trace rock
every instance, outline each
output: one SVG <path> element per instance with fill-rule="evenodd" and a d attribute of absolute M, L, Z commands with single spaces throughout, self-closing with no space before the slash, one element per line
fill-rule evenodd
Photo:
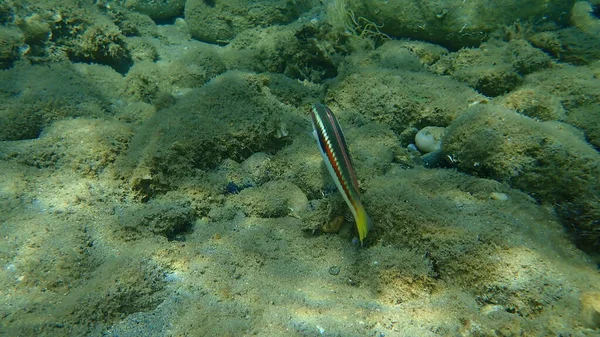
<path fill-rule="evenodd" d="M 587 34 L 597 36 L 600 34 L 600 21 L 597 15 L 597 9 L 593 7 L 591 3 L 587 1 L 577 1 L 573 6 L 571 13 L 571 21 L 578 29 Z"/>
<path fill-rule="evenodd" d="M 19 140 L 37 138 L 45 127 L 54 121 L 72 117 L 96 118 L 106 116 L 108 107 L 114 103 L 112 98 L 121 96 L 124 88 L 124 82 L 121 76 L 112 69 L 108 67 L 95 64 L 69 64 L 65 62 L 45 65 L 17 65 L 10 69 L 0 72 L 0 140 Z"/>
<path fill-rule="evenodd" d="M 127 46 L 131 56 L 131 58 L 134 62 L 138 62 L 143 60 L 156 61 L 158 57 L 157 49 L 145 38 L 137 37 L 127 37 L 126 40 Z"/>
<path fill-rule="evenodd" d="M 186 1 L 187 0 L 163 0 L 159 1 L 151 0 L 125 0 L 124 5 L 125 7 L 137 12 L 147 15 L 154 20 L 168 20 L 182 15 Z"/>
<path fill-rule="evenodd" d="M 413 127 L 419 128 L 430 125 L 447 125 L 455 118 L 466 110 L 470 103 L 479 101 L 484 98 L 466 85 L 447 77 L 443 77 L 424 71 L 419 72 L 400 70 L 370 68 L 346 76 L 332 85 L 328 93 L 328 99 L 337 102 L 339 109 L 348 113 L 357 113 L 377 122 L 386 124 L 396 133 L 402 133 L 406 128 Z"/>
<path fill-rule="evenodd" d="M 472 107 L 449 126 L 443 145 L 443 150 L 457 160 L 459 168 L 469 173 L 510 183 L 512 186 L 533 194 L 539 199 L 552 202 L 574 198 L 582 193 L 591 193 L 590 186 L 598 186 L 597 178 L 600 168 L 596 163 L 600 162 L 600 155 L 590 146 L 572 133 L 545 123 L 539 122 L 502 107 L 489 104 Z"/>
<path fill-rule="evenodd" d="M 298 18 L 300 13 L 311 8 L 316 2 L 309 0 L 305 0 L 290 2 L 286 0 L 266 1 L 255 1 L 249 7 L 247 3 L 231 0 L 216 1 L 210 0 L 187 0 L 185 6 L 185 18 L 189 25 L 190 31 L 193 37 L 201 41 L 222 44 L 227 44 L 240 32 L 253 27 L 263 27 L 289 23 Z"/>
<path fill-rule="evenodd" d="M 580 295 L 581 311 L 583 321 L 587 328 L 594 329 L 600 329 L 600 292 L 589 292 L 585 292 Z"/>
<path fill-rule="evenodd" d="M 513 40 L 506 42 L 494 40 L 483 44 L 480 48 L 472 49 L 463 49 L 445 56 L 429 68 L 441 75 L 449 75 L 461 82 L 465 82 L 482 94 L 492 97 L 501 95 L 514 89 L 522 82 L 522 76 L 547 67 L 551 65 L 551 58 L 542 51 L 523 40 Z"/>
<path fill-rule="evenodd" d="M 508 196 L 507 194 L 498 192 L 492 192 L 491 194 L 490 192 L 490 197 L 492 200 L 501 201 L 507 201 L 509 197 Z"/>
<path fill-rule="evenodd" d="M 122 217 L 119 223 L 121 227 L 123 238 L 127 240 L 138 239 L 144 236 L 153 235 L 160 235 L 165 237 L 169 240 L 181 240 L 181 236 L 192 228 L 196 216 L 195 212 L 188 202 L 176 200 L 177 201 L 166 199 L 157 199 L 145 204 L 134 204 L 123 211 Z"/>
<path fill-rule="evenodd" d="M 307 209 L 308 205 L 308 200 L 305 194 L 298 187 L 291 183 L 282 181 L 270 181 L 257 188 L 251 188 L 245 189 L 235 196 L 235 203 L 242 206 L 246 214 L 254 216 L 270 218 L 282 217 L 291 215 L 296 217 Z"/>
<path fill-rule="evenodd" d="M 418 0 L 407 0 L 374 2 L 366 0 L 352 0 L 346 4 L 355 22 L 362 23 L 362 26 L 356 25 L 359 31 L 368 30 L 362 35 L 383 33 L 395 37 L 406 37 L 418 40 L 437 43 L 454 49 L 477 45 L 484 41 L 492 33 L 516 22 L 536 22 L 541 21 L 562 24 L 568 24 L 568 14 L 575 0 L 531 0 L 526 7 L 520 0 L 509 0 L 495 3 L 491 7 L 486 0 L 452 1 L 441 1 L 425 2 Z"/>
<path fill-rule="evenodd" d="M 0 69 L 5 69 L 10 68 L 15 61 L 19 58 L 19 48 L 23 42 L 23 38 L 17 29 L 10 29 L 0 25 Z"/>
<path fill-rule="evenodd" d="M 252 178 L 252 180 L 259 184 L 263 184 L 270 179 L 270 175 L 271 159 L 269 155 L 263 152 L 258 152 L 253 154 L 243 162 L 241 164 L 242 169 Z"/>
<path fill-rule="evenodd" d="M 35 13 L 23 19 L 17 19 L 15 23 L 20 28 L 23 33 L 26 43 L 33 44 L 38 44 L 42 43 L 46 41 L 52 36 L 50 24 L 39 15 L 40 14 Z"/>
<path fill-rule="evenodd" d="M 600 154 L 587 143 L 568 129 L 558 128 L 551 123 L 539 122 L 502 107 L 489 104 L 473 107 L 451 124 L 443 143 L 443 151 L 454 158 L 458 168 L 471 174 L 504 182 L 524 191 L 540 201 L 557 206 L 557 210 L 569 228 L 573 229 L 581 245 L 594 250 L 599 249 L 596 243 L 600 238 L 596 223 L 600 212 L 600 202 L 597 197 L 597 192 L 600 188 L 600 183 L 597 178 L 600 174 Z"/>
<path fill-rule="evenodd" d="M 534 89 L 525 87 L 517 89 L 503 96 L 496 98 L 494 102 L 516 111 L 522 114 L 541 121 L 556 121 L 565 119 L 565 110 L 561 104 L 559 98 L 539 88 Z"/>
<path fill-rule="evenodd" d="M 124 174 L 131 178 L 134 190 L 146 191 L 145 185 L 161 186 L 168 182 L 161 179 L 176 179 L 196 168 L 205 169 L 214 168 L 226 158 L 241 162 L 256 152 L 275 152 L 289 142 L 288 138 L 281 135 L 282 117 L 291 112 L 263 87 L 262 81 L 257 75 L 235 71 L 226 73 L 214 79 L 209 83 L 179 98 L 175 104 L 160 111 L 146 120 L 132 140 L 128 154 L 121 166 Z M 153 195 L 151 191 L 143 194 Z M 161 174 L 168 170 L 168 175 Z"/>
<path fill-rule="evenodd" d="M 419 131 L 415 136 L 415 144 L 420 152 L 428 153 L 438 151 L 441 147 L 441 142 L 446 130 L 444 127 L 427 126 Z"/>

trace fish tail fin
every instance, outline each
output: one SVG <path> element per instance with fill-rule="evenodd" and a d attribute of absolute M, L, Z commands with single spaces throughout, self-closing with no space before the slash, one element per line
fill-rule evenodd
<path fill-rule="evenodd" d="M 361 244 L 362 247 L 363 241 L 367 236 L 370 229 L 372 229 L 373 225 L 372 221 L 366 212 L 366 211 L 363 206 L 357 207 L 356 218 L 356 224 Z"/>

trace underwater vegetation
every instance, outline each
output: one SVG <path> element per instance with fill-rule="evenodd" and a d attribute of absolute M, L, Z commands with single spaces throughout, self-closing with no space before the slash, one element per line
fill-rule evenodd
<path fill-rule="evenodd" d="M 600 192 L 600 5 L 599 1 L 549 0 L 466 1 L 272 0 L 267 1 L 199 0 L 102 0 L 52 1 L 0 0 L 0 299 L 0 335 L 15 336 L 532 336 L 597 336 L 600 329 Z"/>

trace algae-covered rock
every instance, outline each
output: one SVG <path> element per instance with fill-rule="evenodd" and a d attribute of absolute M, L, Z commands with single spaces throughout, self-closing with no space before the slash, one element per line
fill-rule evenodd
<path fill-rule="evenodd" d="M 95 270 L 93 274 L 94 281 L 90 282 L 64 296 L 62 301 L 53 307 L 52 313 L 65 318 L 65 326 L 75 327 L 85 334 L 84 329 L 78 326 L 81 321 L 85 321 L 88 327 L 97 324 L 115 324 L 124 317 L 138 312 L 149 311 L 155 308 L 166 298 L 164 271 L 160 266 L 137 252 L 131 253 L 127 252 L 125 257 L 108 261 Z"/>
<path fill-rule="evenodd" d="M 598 104 L 588 104 L 570 110 L 569 115 L 567 119 L 568 123 L 572 124 L 585 131 L 586 138 L 596 149 L 600 151 L 600 113 L 598 113 Z"/>
<path fill-rule="evenodd" d="M 155 47 L 145 38 L 137 37 L 128 37 L 126 40 L 127 46 L 130 52 L 131 59 L 135 62 L 138 62 L 144 60 L 154 61 L 158 58 L 158 54 Z"/>
<path fill-rule="evenodd" d="M 420 72 L 371 68 L 358 72 L 350 74 L 332 85 L 328 95 L 328 99 L 337 103 L 340 110 L 349 113 L 357 113 L 375 121 L 389 125 L 394 132 L 400 133 L 406 128 L 413 126 L 419 128 L 426 126 L 443 126 L 447 125 L 467 108 L 469 104 L 483 99 L 483 97 L 467 86 L 446 77 L 440 77 L 424 71 Z"/>
<path fill-rule="evenodd" d="M 577 1 L 573 7 L 571 13 L 571 26 L 561 29 L 539 32 L 527 37 L 532 43 L 562 61 L 578 65 L 589 64 L 596 62 L 600 56 L 600 20 L 598 17 L 597 9 L 598 3 L 595 8 L 589 1 Z"/>
<path fill-rule="evenodd" d="M 5 28 L 4 26 L 0 26 L 0 69 L 5 69 L 10 68 L 15 61 L 19 58 L 19 48 L 23 42 L 23 38 L 19 31 L 15 29 Z"/>
<path fill-rule="evenodd" d="M 14 161 L 31 166 L 41 168 L 65 169 L 85 175 L 96 176 L 104 171 L 111 164 L 115 161 L 118 156 L 125 152 L 131 133 L 130 128 L 124 123 L 113 120 L 108 120 L 81 118 L 75 119 L 64 119 L 54 122 L 46 128 L 39 138 L 28 142 L 13 142 L 5 143 L 2 149 L 0 157 L 9 158 Z"/>
<path fill-rule="evenodd" d="M 485 0 L 463 1 L 429 1 L 425 2 L 418 0 L 385 1 L 349 0 L 346 5 L 356 24 L 364 29 L 373 31 L 377 29 L 382 32 L 395 37 L 408 37 L 414 39 L 437 43 L 447 47 L 456 48 L 477 45 L 486 40 L 491 33 L 515 22 L 551 22 L 561 24 L 568 23 L 568 13 L 576 0 L 537 0 L 529 1 L 526 5 L 521 1 L 517 0 L 499 1 L 492 4 Z"/>
<path fill-rule="evenodd" d="M 450 125 L 443 143 L 443 150 L 455 159 L 462 170 L 482 176 L 508 182 L 512 185 L 533 194 L 543 200 L 552 201 L 566 200 L 574 198 L 584 192 L 591 192 L 590 187 L 597 183 L 595 178 L 600 171 L 600 155 L 586 143 L 569 132 L 564 132 L 547 124 L 539 122 L 507 109 L 493 105 L 482 105 L 472 108 Z"/>
<path fill-rule="evenodd" d="M 279 179 L 291 182 L 300 188 L 306 194 L 309 199 L 314 199 L 323 195 L 323 191 L 328 187 L 335 191 L 335 187 L 329 177 L 329 173 L 324 165 L 316 143 L 313 137 L 307 135 L 295 137 L 292 143 L 282 149 L 273 157 L 272 164 L 272 169 L 273 175 Z M 302 152 L 302 156 L 297 155 Z"/>
<path fill-rule="evenodd" d="M 522 80 L 522 76 L 550 66 L 551 62 L 550 57 L 540 50 L 533 47 L 527 42 L 523 40 L 511 40 L 510 42 L 494 41 L 487 43 L 476 49 L 462 49 L 457 52 L 446 55 L 433 65 L 431 69 L 440 74 L 449 75 L 460 81 L 465 82 L 481 93 L 488 96 L 497 96 L 513 90 Z"/>
<path fill-rule="evenodd" d="M 50 65 L 21 65 L 0 73 L 0 140 L 15 140 L 30 139 L 38 137 L 46 125 L 53 121 L 70 117 L 99 117 L 109 115 L 114 100 L 123 94 L 124 84 L 121 76 L 109 67 L 93 64 L 77 64 L 59 63 Z"/>
<path fill-rule="evenodd" d="M 253 154 L 243 162 L 241 163 L 241 167 L 244 171 L 250 178 L 250 179 L 258 184 L 262 184 L 270 180 L 271 172 L 270 173 L 271 161 L 271 156 L 265 153 L 261 152 L 257 152 Z"/>
<path fill-rule="evenodd" d="M 584 66 L 563 65 L 540 71 L 526 76 L 523 83 L 515 92 L 498 99 L 498 103 L 535 118 L 543 120 L 550 120 L 555 117 L 579 128 L 585 132 L 586 139 L 597 148 L 600 148 L 600 133 L 598 129 L 600 122 L 600 115 L 597 108 L 600 103 L 600 92 L 597 88 L 600 84 L 600 62 Z"/>
<path fill-rule="evenodd" d="M 223 49 L 222 56 L 229 69 L 245 69 L 257 72 L 266 72 L 281 73 L 290 78 L 309 81 L 315 83 L 321 83 L 326 80 L 335 77 L 338 73 L 337 66 L 341 55 L 348 53 L 348 48 L 346 40 L 333 34 L 331 27 L 320 21 L 297 21 L 285 26 L 256 27 L 242 31 Z"/>
<path fill-rule="evenodd" d="M 13 12 L 11 6 L 11 4 L 4 2 L 0 4 L 0 24 L 5 24 L 13 19 Z"/>
<path fill-rule="evenodd" d="M 357 173 L 358 179 L 361 183 L 365 182 L 373 177 L 385 174 L 390 168 L 400 153 L 403 151 L 394 132 L 390 130 L 388 126 L 377 123 L 370 123 L 357 127 L 349 123 L 347 119 L 339 123 L 344 123 L 342 127 L 346 136 L 350 154 L 353 160 L 353 165 Z M 315 141 L 313 146 L 318 147 Z"/>
<path fill-rule="evenodd" d="M 496 104 L 509 108 L 529 117 L 542 121 L 561 121 L 565 119 L 566 113 L 564 108 L 561 103 L 559 98 L 539 88 L 533 89 L 525 87 L 515 90 L 505 95 L 499 97 L 493 101 Z"/>
<path fill-rule="evenodd" d="M 344 58 L 340 68 L 347 72 L 355 72 L 362 69 L 375 68 L 397 69 L 407 71 L 423 71 L 423 65 L 432 61 L 432 59 L 439 59 L 442 55 L 447 53 L 446 49 L 440 46 L 434 47 L 434 45 L 422 42 L 402 41 L 390 40 L 385 42 L 379 47 L 373 50 L 361 51 L 356 51 Z"/>
<path fill-rule="evenodd" d="M 391 40 L 385 43 L 382 47 L 384 47 L 384 51 L 387 44 L 396 44 L 405 48 L 409 50 L 417 56 L 421 62 L 425 65 L 430 65 L 434 63 L 440 59 L 444 55 L 448 54 L 448 50 L 445 48 L 437 44 L 429 43 L 422 41 L 418 41 L 407 39 L 403 40 Z"/>
<path fill-rule="evenodd" d="M 170 95 L 169 88 L 165 79 L 167 73 L 163 72 L 160 66 L 150 60 L 143 60 L 134 65 L 127 74 L 126 79 L 127 85 L 126 89 L 128 95 L 134 100 L 152 104 L 159 107 L 164 107 L 157 103 L 161 95 Z"/>
<path fill-rule="evenodd" d="M 178 16 L 182 16 L 186 0 L 163 0 L 159 1 L 151 0 L 123 0 L 123 6 L 134 11 L 147 15 L 154 20 L 167 20 Z"/>
<path fill-rule="evenodd" d="M 192 207 L 184 200 L 170 200 L 166 197 L 165 200 L 159 199 L 143 204 L 134 204 L 123 210 L 119 210 L 118 214 L 120 218 L 119 224 L 119 228 L 123 233 L 122 235 L 125 240 L 138 239 L 154 234 L 166 237 L 169 241 L 178 239 L 180 235 L 192 228 L 195 218 L 195 213 Z"/>
<path fill-rule="evenodd" d="M 580 65 L 591 64 L 600 58 L 600 39 L 596 36 L 585 33 L 574 27 L 570 27 L 561 30 L 540 32 L 532 35 L 528 39 L 534 45 L 563 62 L 567 62 L 576 65 Z"/>
<path fill-rule="evenodd" d="M 55 62 L 69 60 L 73 62 L 98 63 L 108 65 L 121 73 L 125 74 L 133 62 L 126 37 L 135 36 L 156 36 L 156 26 L 148 16 L 130 11 L 111 1 L 90 2 L 52 1 L 36 1 L 26 5 L 9 4 L 13 21 L 8 27 L 16 26 L 20 32 L 22 42 L 21 51 L 24 57 L 31 60 L 36 64 L 47 62 Z M 146 1 L 158 7 L 166 1 Z M 0 7 L 0 17 L 2 17 L 2 7 Z M 2 55 L 2 49 L 0 44 L 0 58 Z M 131 47 L 139 47 L 134 42 Z M 2 41 L 2 33 L 0 33 L 0 41 Z"/>
<path fill-rule="evenodd" d="M 215 46 L 194 41 L 194 43 L 190 43 L 186 46 L 185 51 L 169 61 L 161 63 L 162 71 L 163 71 L 166 84 L 171 86 L 171 93 L 180 92 L 184 89 L 200 87 L 218 75 L 226 71 L 226 67 L 220 53 L 220 48 Z"/>
<path fill-rule="evenodd" d="M 246 69 L 258 72 L 270 72 L 279 73 L 283 71 L 287 65 L 294 52 L 299 51 L 298 41 L 294 37 L 294 32 L 290 29 L 284 29 L 282 30 L 277 27 L 260 28 L 248 29 L 238 34 L 223 50 L 223 58 L 229 69 Z M 283 44 L 287 48 L 280 48 Z"/>
<path fill-rule="evenodd" d="M 238 72 L 228 72 L 214 79 L 206 85 L 183 96 L 172 106 L 158 112 L 146 121 L 132 141 L 128 157 L 125 164 L 129 168 L 137 167 L 133 172 L 126 170 L 134 188 L 144 194 L 143 198 L 151 196 L 153 188 L 147 189 L 148 185 L 165 183 L 170 179 L 177 179 L 193 168 L 205 169 L 214 167 L 227 158 L 240 161 L 259 151 L 273 152 L 287 143 L 286 130 L 283 120 L 288 108 L 271 95 L 264 86 L 260 77 L 253 74 Z M 164 174 L 167 181 L 159 177 Z"/>
<path fill-rule="evenodd" d="M 69 290 L 85 283 L 86 278 L 81 275 L 90 275 L 102 262 L 91 248 L 93 240 L 82 223 L 74 223 L 66 219 L 61 219 L 42 209 L 44 214 L 35 220 L 43 225 L 38 226 L 32 226 L 24 231 L 29 239 L 30 248 L 26 253 L 22 249 L 4 250 L 3 254 L 6 261 L 5 273 L 12 282 L 7 282 L 4 278 L 2 283 L 5 287 L 9 284 L 16 288 L 33 288 L 44 289 L 44 292 L 67 294 Z M 3 223 L 14 223 L 12 217 L 3 218 Z M 39 219 L 44 217 L 52 219 L 52 225 Z M 61 234 L 53 236 L 54 230 Z"/>
<path fill-rule="evenodd" d="M 257 1 L 250 4 L 235 0 L 219 1 L 187 0 L 185 7 L 185 18 L 189 25 L 190 31 L 193 37 L 202 41 L 223 44 L 229 43 L 238 33 L 249 28 L 291 23 L 304 11 L 308 9 L 317 2 L 310 0 L 304 0 L 292 2 L 286 0 L 268 1 Z"/>
<path fill-rule="evenodd" d="M 267 82 L 270 92 L 281 100 L 295 106 L 310 106 L 316 102 L 321 101 L 323 96 L 323 85 L 318 84 L 305 81 L 304 83 L 281 74 L 271 73 L 269 74 L 263 74 L 268 77 Z"/>
<path fill-rule="evenodd" d="M 114 24 L 97 24 L 89 27 L 80 35 L 77 38 L 75 43 L 69 51 L 71 60 L 76 61 L 81 61 L 92 62 L 109 65 L 114 69 L 121 73 L 126 73 L 133 62 L 126 44 L 125 37 Z"/>
<path fill-rule="evenodd" d="M 247 215 L 270 218 L 271 217 L 298 216 L 304 212 L 308 206 L 308 200 L 305 194 L 298 187 L 291 183 L 280 181 L 270 181 L 259 187 L 245 189 L 235 196 L 234 204 L 239 205 Z"/>
<path fill-rule="evenodd" d="M 478 300 L 477 310 L 512 312 L 511 317 L 498 317 L 482 315 L 478 320 L 493 320 L 497 324 L 512 326 L 506 321 L 530 322 L 540 318 L 539 322 L 544 322 L 543 314 L 556 305 L 564 305 L 572 308 L 577 306 L 577 294 L 565 290 L 576 286 L 564 276 L 560 266 L 543 257 L 549 254 L 572 255 L 574 251 L 562 250 L 568 243 L 560 226 L 550 213 L 540 208 L 528 196 L 501 183 L 447 170 L 428 169 L 394 170 L 367 183 L 363 199 L 367 210 L 375 222 L 375 228 L 367 239 L 382 243 L 380 247 L 397 247 L 422 254 L 402 254 L 403 259 L 380 256 L 376 259 L 381 265 L 380 271 L 369 277 L 376 278 L 386 301 L 400 303 L 416 298 L 433 296 L 439 288 L 469 289 Z M 490 193 L 504 193 L 507 198 L 503 201 L 490 199 Z M 380 248 L 376 245 L 368 250 L 371 255 Z M 407 282 L 398 282 L 390 273 Z M 540 227 L 530 228 L 532 220 Z"/>
<path fill-rule="evenodd" d="M 137 12 L 123 10 L 121 7 L 113 7 L 109 6 L 107 14 L 109 15 L 114 23 L 126 37 L 131 37 L 135 36 L 142 37 L 158 36 L 158 31 L 156 23 L 148 16 Z"/>
<path fill-rule="evenodd" d="M 131 68 L 126 77 L 128 94 L 134 99 L 153 104 L 159 109 L 168 106 L 173 103 L 173 96 L 178 96 L 191 89 L 200 87 L 219 74 L 223 73 L 226 69 L 224 64 L 220 57 L 216 48 L 212 46 L 195 42 L 186 47 L 183 51 L 174 58 L 167 57 L 167 60 L 158 63 L 149 58 L 139 61 Z M 157 56 L 155 49 L 141 49 L 145 56 Z M 146 45 L 145 40 L 140 40 Z"/>
<path fill-rule="evenodd" d="M 588 328 L 597 330 L 600 329 L 600 292 L 594 292 L 590 291 L 582 293 L 580 297 L 581 307 L 581 313 L 583 317 L 583 321 Z"/>
<path fill-rule="evenodd" d="M 110 66 L 121 73 L 125 73 L 132 63 L 125 41 L 125 35 L 113 21 L 101 11 L 101 7 L 93 4 L 84 2 L 76 3 L 65 1 L 56 3 L 49 1 L 39 1 L 27 12 L 19 12 L 20 16 L 14 21 L 22 30 L 30 49 L 27 55 L 39 61 L 57 61 L 70 60 L 74 62 L 85 62 L 98 63 Z"/>
<path fill-rule="evenodd" d="M 24 18 L 17 18 L 14 23 L 20 28 L 24 36 L 25 42 L 29 44 L 39 44 L 45 42 L 52 36 L 50 23 L 40 15 L 36 13 Z"/>
<path fill-rule="evenodd" d="M 594 218 L 600 206 L 597 196 L 600 186 L 598 179 L 600 175 L 600 154 L 582 139 L 568 130 L 557 128 L 552 124 L 542 123 L 521 115 L 511 110 L 492 105 L 481 105 L 472 108 L 449 126 L 443 145 L 444 152 L 451 155 L 461 170 L 480 176 L 505 182 L 528 193 L 546 203 L 563 205 L 561 211 L 565 217 L 572 218 L 575 214 L 588 215 L 578 219 L 580 223 L 569 223 L 575 227 L 575 231 L 599 239 Z"/>

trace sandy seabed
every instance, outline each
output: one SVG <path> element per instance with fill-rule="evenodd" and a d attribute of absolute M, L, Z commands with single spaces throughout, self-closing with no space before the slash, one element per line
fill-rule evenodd
<path fill-rule="evenodd" d="M 387 36 L 384 28 L 354 18 L 354 26 L 337 27 L 332 8 L 302 1 L 297 8 L 263 7 L 233 17 L 228 33 L 198 29 L 203 6 L 195 1 L 172 1 L 172 12 L 141 1 L 71 4 L 40 2 L 27 7 L 12 0 L 0 5 L 0 263 L 0 336 L 598 336 L 600 327 L 600 277 L 598 273 L 599 145 L 600 70 L 593 32 L 597 24 L 581 3 L 575 4 L 572 24 L 551 29 L 510 25 L 471 48 L 458 49 L 461 42 L 433 43 Z M 343 127 L 361 186 L 363 202 L 375 225 L 362 248 L 356 242 L 356 228 L 324 165 L 311 131 L 309 109 L 314 102 L 328 103 Z M 427 126 L 445 127 L 438 159 L 409 148 L 417 131 Z"/>

